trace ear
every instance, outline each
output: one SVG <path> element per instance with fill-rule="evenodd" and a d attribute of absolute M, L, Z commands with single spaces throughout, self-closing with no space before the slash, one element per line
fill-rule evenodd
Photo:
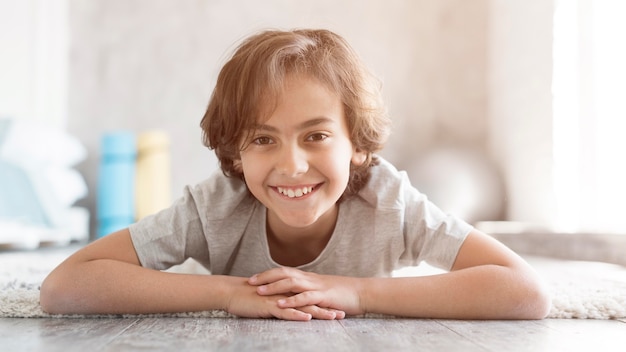
<path fill-rule="evenodd" d="M 351 161 L 354 166 L 360 166 L 364 164 L 367 159 L 367 153 L 364 151 L 355 148 L 352 156 Z"/>

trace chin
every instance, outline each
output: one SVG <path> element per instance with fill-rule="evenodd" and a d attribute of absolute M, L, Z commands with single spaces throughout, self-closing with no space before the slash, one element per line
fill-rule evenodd
<path fill-rule="evenodd" d="M 287 218 L 281 217 L 279 217 L 280 221 L 285 225 L 294 228 L 306 228 L 311 226 L 315 224 L 319 219 L 319 217 L 303 219 L 302 217 L 296 217 L 298 216 L 293 217 L 291 216 Z"/>

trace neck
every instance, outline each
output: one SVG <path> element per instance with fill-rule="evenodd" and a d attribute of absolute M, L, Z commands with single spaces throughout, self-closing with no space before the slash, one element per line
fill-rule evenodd
<path fill-rule="evenodd" d="M 328 212 L 321 217 L 312 225 L 302 228 L 295 228 L 286 225 L 269 213 L 267 219 L 267 236 L 270 253 L 274 261 L 282 265 L 291 266 L 299 266 L 310 262 L 317 258 L 324 249 L 332 236 L 337 219 L 338 209 L 337 205 L 333 210 Z"/>

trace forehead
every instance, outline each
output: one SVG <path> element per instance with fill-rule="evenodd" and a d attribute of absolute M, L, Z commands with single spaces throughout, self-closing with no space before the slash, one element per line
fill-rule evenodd
<path fill-rule="evenodd" d="M 254 120 L 249 122 L 254 125 L 263 124 L 277 115 L 284 114 L 306 115 L 311 118 L 318 117 L 330 117 L 326 114 L 335 114 L 340 113 L 343 117 L 343 103 L 341 95 L 330 85 L 318 79 L 311 75 L 295 74 L 289 74 L 282 79 L 280 83 L 273 87 L 271 85 L 263 90 L 263 95 L 258 101 L 258 114 Z"/>
<path fill-rule="evenodd" d="M 276 103 L 272 110 L 268 112 L 263 119 L 259 119 L 258 123 L 268 125 L 285 128 L 305 129 L 321 125 L 336 125 L 340 127 L 345 126 L 345 122 L 343 105 L 339 96 L 317 80 L 307 79 L 293 79 L 286 83 L 281 93 L 276 99 Z"/>

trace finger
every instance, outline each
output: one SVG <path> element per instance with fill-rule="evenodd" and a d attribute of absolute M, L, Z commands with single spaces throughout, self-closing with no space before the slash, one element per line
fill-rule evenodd
<path fill-rule="evenodd" d="M 331 307 L 333 304 L 325 300 L 323 292 L 315 291 L 308 291 L 288 297 L 281 298 L 276 302 L 279 307 L 284 308 L 291 308 L 302 309 L 304 307 L 310 307 L 314 306 L 324 310 L 337 312 L 334 319 L 343 319 L 347 314 L 345 310 Z M 303 310 L 308 312 L 313 314 L 314 313 L 308 310 Z M 315 316 L 313 317 L 317 319 L 321 319 Z"/>
<path fill-rule="evenodd" d="M 317 291 L 307 291 L 300 293 L 296 294 L 289 297 L 282 298 L 277 301 L 277 306 L 284 308 L 295 308 L 315 305 L 320 306 L 328 306 L 327 304 L 323 304 L 322 298 L 322 294 Z"/>
<path fill-rule="evenodd" d="M 314 305 L 312 306 L 299 307 L 298 310 L 300 310 L 311 315 L 313 319 L 328 320 L 339 320 L 345 318 L 345 312 L 338 310 L 334 309 L 324 308 Z"/>
<path fill-rule="evenodd" d="M 289 277 L 290 278 L 285 278 L 275 282 L 258 286 L 256 290 L 259 295 L 264 295 L 292 294 L 296 294 L 315 289 L 312 283 L 305 278 L 301 278 Z"/>
<path fill-rule="evenodd" d="M 248 279 L 248 283 L 252 285 L 262 285 L 272 283 L 298 274 L 301 271 L 291 268 L 281 267 L 268 270 L 264 272 L 260 273 L 254 275 Z"/>
<path fill-rule="evenodd" d="M 314 318 L 311 313 L 297 309 L 291 308 L 283 309 L 279 309 L 271 315 L 279 319 L 297 321 L 308 321 Z"/>
<path fill-rule="evenodd" d="M 334 319 L 340 320 L 344 319 L 346 317 L 346 313 L 345 311 L 333 309 L 333 312 L 334 310 L 336 314 L 336 318 Z"/>

